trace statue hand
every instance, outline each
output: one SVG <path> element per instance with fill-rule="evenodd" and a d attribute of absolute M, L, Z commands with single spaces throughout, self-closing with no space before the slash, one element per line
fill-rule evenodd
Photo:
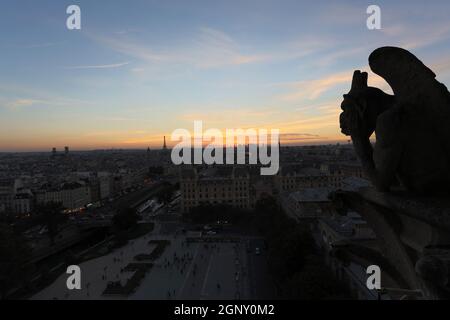
<path fill-rule="evenodd" d="M 342 112 L 340 116 L 340 125 L 341 131 L 344 135 L 349 136 L 353 138 L 364 138 L 368 139 L 370 137 L 369 130 L 367 130 L 367 127 L 364 122 L 361 118 L 358 112 L 356 112 L 353 110 L 347 110 Z"/>
<path fill-rule="evenodd" d="M 342 112 L 340 115 L 340 125 L 341 131 L 344 135 L 349 136 L 351 136 L 351 128 L 350 123 L 349 116 L 348 112 Z"/>

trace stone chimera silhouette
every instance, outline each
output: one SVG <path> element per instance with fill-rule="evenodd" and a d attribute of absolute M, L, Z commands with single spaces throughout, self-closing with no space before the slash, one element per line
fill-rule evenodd
<path fill-rule="evenodd" d="M 386 94 L 381 90 L 367 85 L 368 76 L 367 72 L 355 71 L 350 92 L 345 95 L 341 107 L 343 111 L 340 117 L 341 132 L 351 137 L 357 154 L 368 177 L 379 191 L 387 191 L 398 182 L 408 191 L 417 194 L 434 194 L 450 191 L 450 94 L 445 86 L 436 80 L 436 75 L 417 58 L 406 50 L 394 47 L 383 47 L 374 51 L 369 58 L 369 64 L 372 71 L 386 80 L 394 92 L 394 96 Z M 376 143 L 374 149 L 369 139 L 375 131 Z"/>

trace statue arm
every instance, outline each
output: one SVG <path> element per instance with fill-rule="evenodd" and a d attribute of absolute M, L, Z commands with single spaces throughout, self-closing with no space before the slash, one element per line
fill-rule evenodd
<path fill-rule="evenodd" d="M 390 187 L 396 179 L 396 172 L 401 159 L 402 147 L 399 136 L 396 133 L 398 129 L 398 122 L 395 115 L 387 112 L 380 116 L 377 122 L 377 127 L 376 131 L 377 137 L 377 142 L 374 150 L 368 137 L 360 134 L 352 134 L 352 139 L 356 153 L 361 162 L 364 172 L 374 185 L 380 191 L 388 191 Z"/>

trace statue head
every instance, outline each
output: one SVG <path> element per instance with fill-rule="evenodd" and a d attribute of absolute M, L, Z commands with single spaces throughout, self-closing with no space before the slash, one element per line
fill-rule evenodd
<path fill-rule="evenodd" d="M 392 103 L 393 97 L 386 94 L 381 90 L 367 85 L 368 75 L 367 73 L 358 70 L 354 72 L 351 91 L 343 96 L 344 99 L 341 105 L 342 112 L 340 116 L 340 124 L 342 133 L 346 135 L 352 135 L 357 130 L 366 137 L 370 137 L 374 133 L 378 116 L 388 108 Z"/>

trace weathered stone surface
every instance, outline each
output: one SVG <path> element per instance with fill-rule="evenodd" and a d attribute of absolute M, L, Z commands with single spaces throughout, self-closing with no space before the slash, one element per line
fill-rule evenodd
<path fill-rule="evenodd" d="M 381 192 L 369 187 L 363 187 L 357 190 L 335 192 L 331 197 L 337 206 L 357 211 L 369 224 L 375 233 L 385 256 L 391 264 L 404 279 L 407 286 L 401 289 L 417 290 L 421 292 L 418 298 L 429 299 L 450 299 L 449 273 L 450 267 L 450 199 L 441 197 L 423 197 L 411 196 L 408 192 L 400 191 L 387 193 Z"/>
<path fill-rule="evenodd" d="M 441 193 L 448 194 L 450 189 L 450 94 L 445 86 L 437 81 L 434 73 L 412 54 L 404 49 L 392 47 L 384 47 L 376 50 L 368 57 L 371 70 L 386 80 L 394 91 L 394 96 L 385 93 L 377 88 L 367 86 L 367 72 L 355 71 L 350 92 L 345 95 L 341 107 L 343 111 L 340 120 L 342 132 L 351 137 L 357 154 L 367 175 L 379 191 L 389 191 L 391 187 L 400 183 L 403 188 L 412 193 L 421 195 L 426 194 L 436 195 Z M 376 136 L 376 143 L 373 148 L 369 139 L 374 132 Z"/>

